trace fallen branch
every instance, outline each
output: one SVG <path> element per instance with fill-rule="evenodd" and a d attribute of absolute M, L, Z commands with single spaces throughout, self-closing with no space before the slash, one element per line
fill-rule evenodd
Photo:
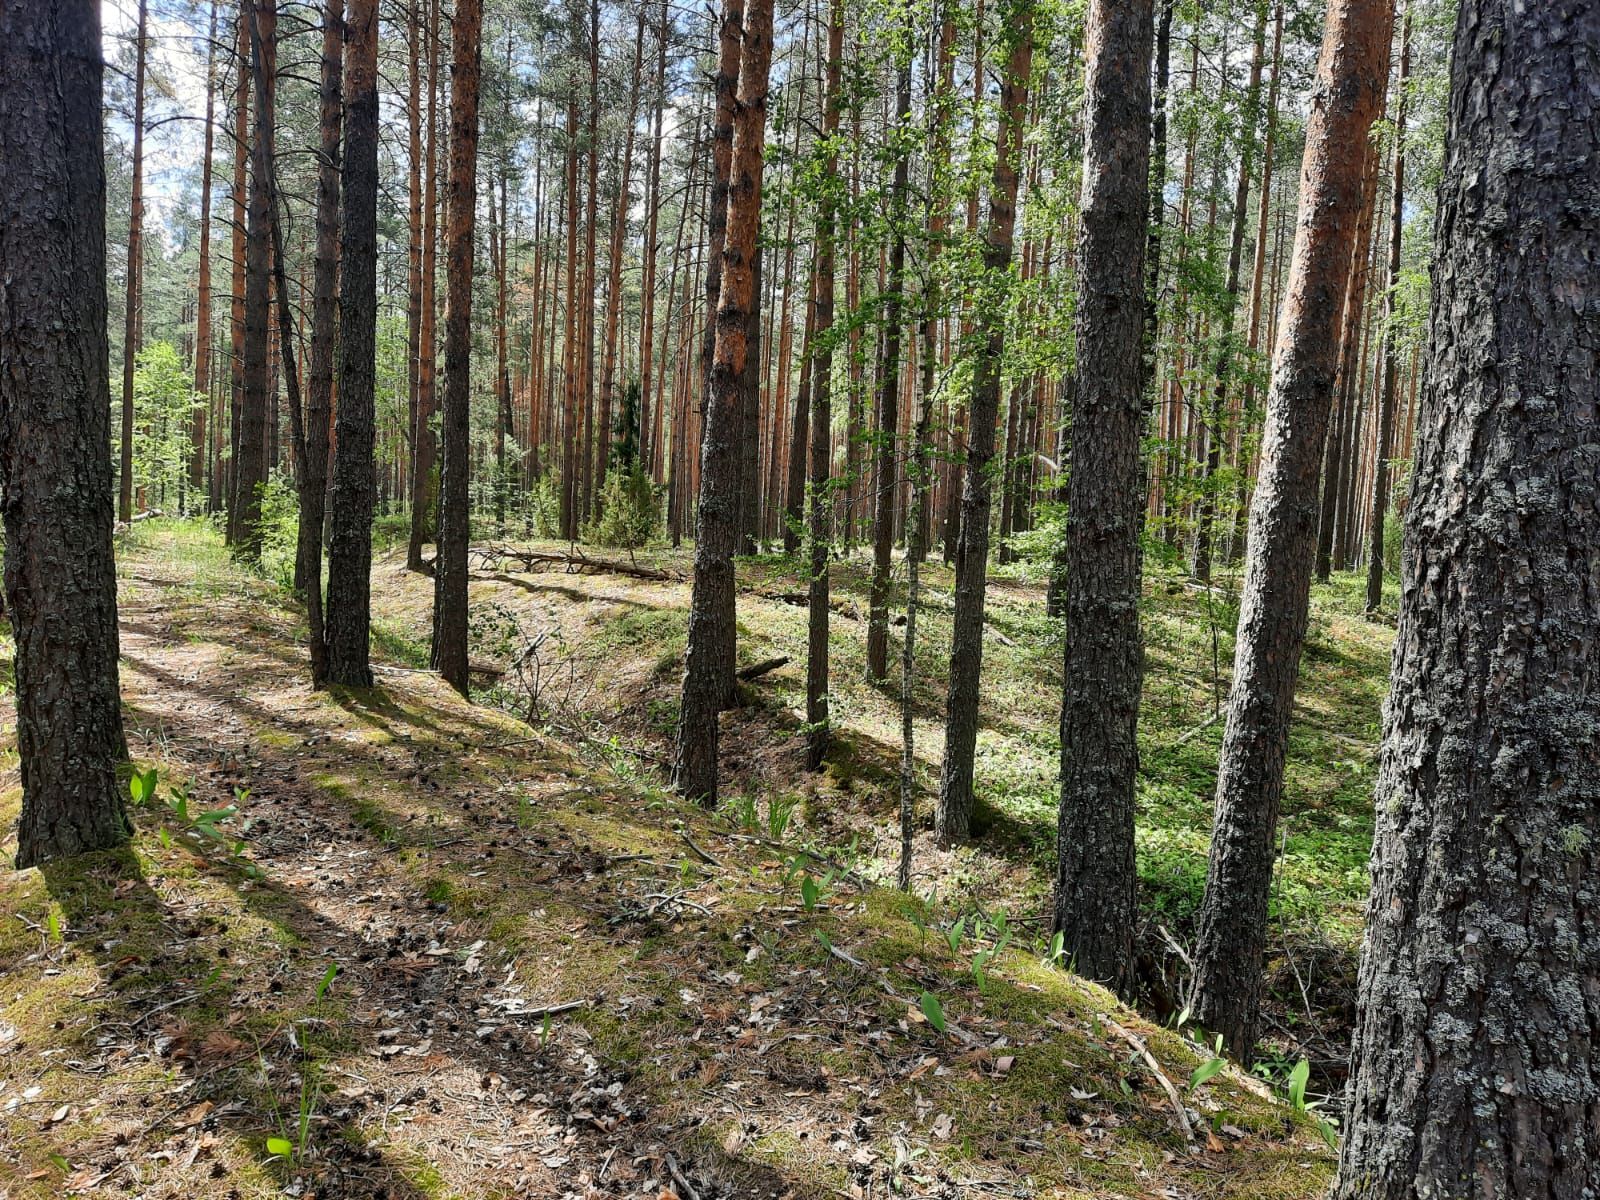
<path fill-rule="evenodd" d="M 671 1177 L 684 1194 L 681 1200 L 700 1200 L 699 1194 L 682 1172 L 673 1154 L 669 1151 L 665 1156 L 665 1164 Z"/>
<path fill-rule="evenodd" d="M 589 1007 L 592 1002 L 588 999 L 580 999 L 561 1003 L 544 1006 L 537 1008 L 512 1011 L 507 1010 L 505 1015 L 521 1018 L 542 1019 Z"/>
<path fill-rule="evenodd" d="M 738 680 L 748 682 L 781 668 L 791 661 L 789 656 L 780 656 L 767 659 L 740 669 L 735 673 Z"/>
<path fill-rule="evenodd" d="M 720 868 L 723 864 L 697 844 L 689 835 L 686 830 L 679 828 L 677 832 L 681 838 L 695 855 L 708 864 Z"/>
<path fill-rule="evenodd" d="M 1107 1016 L 1102 1015 L 1103 1022 L 1135 1049 L 1168 1096 L 1178 1124 L 1186 1142 L 1193 1145 L 1195 1138 L 1181 1098 L 1175 1086 L 1162 1069 L 1142 1039 Z"/>
<path fill-rule="evenodd" d="M 525 573 L 535 573 L 543 568 L 559 567 L 569 574 L 617 574 L 657 582 L 681 582 L 685 578 L 681 573 L 632 561 L 628 562 L 607 558 L 590 557 L 575 547 L 563 553 L 492 545 L 470 547 L 469 556 L 477 559 L 480 569 L 491 569 L 506 561 L 519 563 Z"/>

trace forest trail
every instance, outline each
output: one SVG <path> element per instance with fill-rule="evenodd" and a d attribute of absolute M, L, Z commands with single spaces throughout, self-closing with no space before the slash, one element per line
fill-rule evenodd
<path fill-rule="evenodd" d="M 1039 964 L 1037 952 L 1009 947 L 975 969 L 972 954 L 993 944 L 931 927 L 920 903 L 834 875 L 793 846 L 773 846 L 486 706 L 468 707 L 433 675 L 389 663 L 370 692 L 315 693 L 308 685 L 294 611 L 274 586 L 238 570 L 203 536 L 152 529 L 120 546 L 123 686 L 132 759 L 160 771 L 158 803 L 141 808 L 133 849 L 0 878 L 0 1198 L 70 1195 L 380 1197 L 808 1197 L 821 1196 L 1292 1198 L 1320 1196 L 1332 1167 L 1313 1122 L 1229 1070 L 1189 1091 L 1195 1048 L 1119 1007 L 1106 992 Z M 1118 1028 L 1144 1041 L 1182 1095 L 1197 1141 L 1186 1145 L 1166 1091 Z M 216 824 L 234 846 L 206 836 L 202 811 L 226 805 L 240 790 L 240 814 Z M 19 799 L 13 751 L 0 818 L 8 827 Z M 188 791 L 186 814 L 171 807 L 175 787 Z"/>

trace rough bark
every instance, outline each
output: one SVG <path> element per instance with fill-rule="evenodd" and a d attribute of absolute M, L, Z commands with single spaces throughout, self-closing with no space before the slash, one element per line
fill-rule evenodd
<path fill-rule="evenodd" d="M 344 68 L 345 114 L 343 169 L 342 234 L 339 276 L 339 371 L 331 509 L 327 618 L 328 682 L 349 686 L 370 686 L 370 597 L 371 531 L 375 486 L 374 449 L 374 374 L 376 330 L 377 204 L 378 185 L 377 0 L 347 0 Z"/>
<path fill-rule="evenodd" d="M 1080 295 L 1076 323 L 1078 385 L 1072 399 L 1072 444 L 1065 556 L 1065 635 L 1058 859 L 1053 925 L 1078 973 L 1121 991 L 1129 984 L 1135 911 L 1134 798 L 1138 761 L 1136 735 L 1143 669 L 1139 611 L 1145 470 L 1141 452 L 1145 410 L 1142 347 L 1145 322 L 1147 215 L 1150 193 L 1152 0 L 1092 0 L 1086 36 L 1084 167 L 1077 269 Z"/>
<path fill-rule="evenodd" d="M 0 446 L 0 497 L 5 529 L 4 589 L 15 645 L 16 732 L 23 792 L 17 868 L 119 844 L 131 834 L 115 769 L 126 753 L 119 699 L 107 315 L 100 5 L 92 0 L 62 0 L 52 4 L 0 4 L 0 222 Z"/>
<path fill-rule="evenodd" d="M 1402 34 L 1395 121 L 1390 212 L 1390 226 L 1381 354 L 1383 375 L 1381 395 L 1379 400 L 1368 533 L 1368 569 L 1365 610 L 1373 614 L 1382 603 L 1385 521 L 1389 498 L 1389 456 L 1393 433 L 1398 365 L 1398 349 L 1395 341 L 1396 293 L 1399 281 L 1404 226 L 1406 93 L 1410 63 L 1410 23 L 1408 14 Z"/>
<path fill-rule="evenodd" d="M 994 456 L 1005 339 L 1004 298 L 1012 260 L 1020 154 L 1033 48 L 1031 0 L 1012 0 L 1002 13 L 1002 38 L 1010 47 L 1003 74 L 987 228 L 985 232 L 983 297 L 975 305 L 983 340 L 975 362 L 955 556 L 955 599 L 948 681 L 946 735 L 936 826 L 939 843 L 947 846 L 967 839 L 972 807 L 992 486 L 989 466 Z"/>
<path fill-rule="evenodd" d="M 1600 108 L 1592 49 L 1600 43 L 1600 5 L 1464 0 L 1455 30 L 1446 149 L 1434 239 L 1433 293 L 1411 498 L 1406 516 L 1402 600 L 1377 790 L 1377 819 L 1345 1138 L 1334 1196 L 1339 1200 L 1463 1197 L 1581 1200 L 1594 1196 L 1600 1132 L 1600 951 L 1593 934 L 1600 898 L 1600 703 L 1593 684 L 1600 667 L 1600 507 L 1595 410 L 1600 400 L 1600 324 L 1593 301 L 1594 263 L 1600 260 Z"/>
<path fill-rule="evenodd" d="M 450 163 L 447 206 L 447 288 L 444 344 L 445 392 L 441 415 L 441 455 L 438 553 L 436 557 L 432 665 L 460 694 L 468 695 L 468 573 L 470 444 L 469 439 L 472 281 L 475 216 L 482 8 L 481 0 L 457 0 L 452 29 L 452 77 L 450 119 Z"/>
<path fill-rule="evenodd" d="M 1299 222 L 1268 399 L 1259 481 L 1252 503 L 1235 659 L 1217 787 L 1216 815 L 1196 952 L 1196 1021 L 1242 1057 L 1253 1051 L 1257 1024 L 1276 823 L 1281 799 L 1288 730 L 1305 631 L 1316 520 L 1317 477 L 1339 351 L 1338 322 L 1362 205 L 1362 160 L 1371 124 L 1381 110 L 1392 20 L 1390 0 L 1334 0 L 1329 5 L 1306 133 Z"/>
<path fill-rule="evenodd" d="M 693 584 L 674 782 L 680 792 L 711 807 L 717 800 L 718 714 L 728 701 L 735 644 L 735 582 L 733 558 L 740 530 L 740 443 L 744 432 L 745 378 L 748 355 L 750 315 L 759 300 L 754 272 L 759 239 L 764 136 L 772 35 L 772 0 L 748 0 L 744 7 L 726 201 L 714 344 L 702 445 Z"/>
<path fill-rule="evenodd" d="M 254 98 L 245 251 L 242 383 L 230 521 L 235 552 L 246 561 L 259 560 L 261 545 L 261 491 L 268 478 L 269 413 L 271 398 L 269 327 L 270 318 L 271 224 L 269 193 L 270 145 L 275 118 L 276 32 L 276 0 L 247 0 L 250 21 L 250 66 L 254 88 Z"/>

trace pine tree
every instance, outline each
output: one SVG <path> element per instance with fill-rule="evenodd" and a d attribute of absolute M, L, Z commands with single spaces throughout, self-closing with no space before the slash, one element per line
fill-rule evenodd
<path fill-rule="evenodd" d="M 1600 104 L 1592 48 L 1600 45 L 1600 4 L 1559 7 L 1463 0 L 1454 30 L 1445 154 L 1433 248 L 1434 271 L 1412 495 L 1406 516 L 1401 607 L 1377 787 L 1377 818 L 1346 1127 L 1334 1196 L 1339 1200 L 1399 1200 L 1417 1196 L 1580 1197 L 1595 1190 L 1600 954 L 1592 937 L 1600 856 L 1600 775 L 1597 749 L 1600 598 L 1593 585 L 1600 558 L 1594 410 L 1600 398 L 1592 267 L 1600 257 Z"/>
<path fill-rule="evenodd" d="M 1138 762 L 1136 735 L 1143 668 L 1139 613 L 1145 472 L 1141 449 L 1145 411 L 1142 353 L 1151 129 L 1150 69 L 1154 23 L 1152 0 L 1094 0 L 1089 7 L 1086 43 L 1084 173 L 1078 253 L 1077 384 L 1073 397 L 1069 513 L 1065 533 L 1065 642 L 1061 728 L 1061 790 L 1054 925 L 1077 972 L 1122 991 L 1129 982 L 1135 921 L 1134 796 Z"/>
<path fill-rule="evenodd" d="M 16 733 L 23 792 L 16 865 L 19 869 L 121 843 L 131 834 L 116 768 L 126 755 L 119 696 L 110 427 L 100 5 L 92 0 L 62 0 L 58 3 L 0 5 L 0 235 L 0 408 L 0 489 L 3 493 L 5 604 L 15 638 Z"/>
<path fill-rule="evenodd" d="M 1317 476 L 1339 356 L 1338 300 L 1348 289 L 1364 196 L 1363 162 L 1370 128 L 1381 110 L 1392 18 L 1389 0 L 1333 0 L 1329 7 L 1306 136 L 1299 224 L 1268 400 L 1259 482 L 1252 502 L 1234 667 L 1216 794 L 1216 817 L 1195 956 L 1195 1019 L 1241 1058 L 1253 1051 L 1257 1027 L 1269 894 L 1290 716 L 1307 622 Z"/>

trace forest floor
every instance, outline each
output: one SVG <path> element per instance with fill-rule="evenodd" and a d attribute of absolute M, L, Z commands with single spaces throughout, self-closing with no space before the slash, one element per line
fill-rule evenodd
<path fill-rule="evenodd" d="M 820 780 L 797 770 L 799 674 L 789 665 L 746 685 L 750 704 L 727 718 L 736 786 L 720 814 L 706 814 L 664 792 L 658 767 L 671 721 L 687 599 L 685 555 L 638 556 L 664 580 L 484 560 L 473 590 L 475 659 L 524 663 L 487 691 L 508 709 L 536 703 L 537 730 L 491 704 L 468 706 L 419 665 L 431 585 L 388 554 L 373 570 L 381 661 L 374 689 L 315 693 L 307 684 L 301 612 L 277 585 L 236 568 L 209 529 L 149 521 L 120 540 L 123 685 L 132 758 L 161 778 L 130 849 L 20 874 L 0 866 L 0 1197 L 655 1197 L 825 1196 L 1307 1198 L 1322 1194 L 1332 1165 L 1315 1117 L 1232 1067 L 1190 1086 L 1207 1057 L 1192 1041 L 1039 959 L 1052 760 L 1048 714 L 1060 673 L 1035 581 L 1008 569 L 994 586 L 979 779 L 986 806 L 979 846 L 941 855 L 919 840 L 917 898 L 878 887 L 891 845 L 894 692 L 860 682 L 863 567 L 839 565 L 834 643 L 839 752 Z M 1370 754 L 1386 656 L 1384 632 L 1360 621 L 1351 584 L 1319 592 L 1289 804 L 1276 928 L 1308 996 L 1348 967 L 1370 826 Z M 1207 775 L 1213 768 L 1211 629 L 1225 670 L 1231 600 L 1225 591 L 1198 596 L 1175 576 L 1152 587 L 1141 850 L 1150 921 L 1179 945 L 1203 870 Z M 741 567 L 741 663 L 803 647 L 803 611 L 782 597 L 797 585 L 779 560 L 754 560 Z M 936 764 L 942 618 L 935 612 L 921 665 L 919 748 L 925 773 Z M 0 829 L 11 830 L 21 795 L 9 747 Z"/>

